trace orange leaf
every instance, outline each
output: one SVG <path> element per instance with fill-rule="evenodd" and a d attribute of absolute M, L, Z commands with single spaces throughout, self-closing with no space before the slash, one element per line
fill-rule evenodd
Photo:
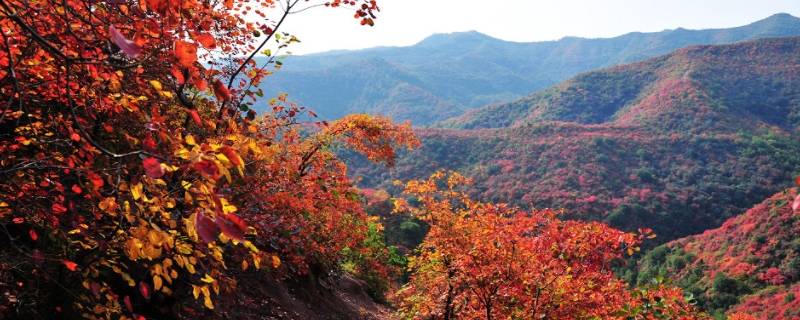
<path fill-rule="evenodd" d="M 214 37 L 208 34 L 198 34 L 193 37 L 193 38 L 203 46 L 208 49 L 212 49 L 216 48 L 216 43 Z"/>
<path fill-rule="evenodd" d="M 185 67 L 192 67 L 197 60 L 197 47 L 195 44 L 179 40 L 175 42 L 174 53 L 178 60 L 181 65 Z"/>

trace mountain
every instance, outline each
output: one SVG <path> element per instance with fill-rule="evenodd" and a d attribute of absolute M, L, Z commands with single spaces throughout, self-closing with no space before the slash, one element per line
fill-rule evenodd
<path fill-rule="evenodd" d="M 353 51 L 339 51 L 301 56 L 288 57 L 282 69 L 267 80 L 262 87 L 268 97 L 287 91 L 292 98 L 313 109 L 324 119 L 338 118 L 348 113 L 361 112 L 390 115 L 396 120 L 410 120 L 416 125 L 428 125 L 487 104 L 513 100 L 567 79 L 581 72 L 640 60 L 664 54 L 685 46 L 703 44 L 723 44 L 758 38 L 794 36 L 800 35 L 800 19 L 787 14 L 778 14 L 742 27 L 725 29 L 697 30 L 678 29 L 652 33 L 631 33 L 608 39 L 590 39 L 570 37 L 555 41 L 524 43 L 503 41 L 475 32 L 436 34 L 410 47 L 384 47 Z"/>
<path fill-rule="evenodd" d="M 439 168 L 456 170 L 474 178 L 473 195 L 483 200 L 509 202 L 525 207 L 565 208 L 571 217 L 603 220 L 626 230 L 647 227 L 653 228 L 662 242 L 716 227 L 730 217 L 784 188 L 800 168 L 800 37 L 759 40 L 731 45 L 690 47 L 642 62 L 585 73 L 542 92 L 515 102 L 481 109 L 453 123 L 477 129 L 418 129 L 423 146 L 418 150 L 402 155 L 390 173 L 353 159 L 350 173 L 362 178 L 361 185 L 391 189 L 391 180 L 424 177 Z"/>
<path fill-rule="evenodd" d="M 800 216 L 791 209 L 791 202 L 797 194 L 795 189 L 778 193 L 740 215 L 727 220 L 721 227 L 667 243 L 648 252 L 639 263 L 638 283 L 643 283 L 663 275 L 693 294 L 702 307 L 717 314 L 741 312 L 767 320 L 796 319 L 800 317 L 800 259 Z"/>

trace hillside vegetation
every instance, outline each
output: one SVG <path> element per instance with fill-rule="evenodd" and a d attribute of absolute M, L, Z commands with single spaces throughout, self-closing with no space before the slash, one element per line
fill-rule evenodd
<path fill-rule="evenodd" d="M 363 177 L 362 185 L 390 188 L 391 179 L 423 176 L 440 167 L 461 171 L 477 180 L 471 194 L 487 200 L 505 201 L 528 207 L 545 208 L 565 208 L 575 216 L 587 219 L 600 219 L 629 230 L 647 226 L 655 229 L 661 242 L 699 232 L 719 225 L 728 218 L 784 188 L 800 167 L 800 147 L 796 130 L 800 105 L 800 37 L 761 40 L 733 45 L 692 47 L 642 62 L 583 74 L 538 94 L 512 103 L 487 107 L 447 122 L 454 126 L 477 129 L 418 129 L 423 145 L 419 150 L 402 155 L 392 173 L 378 172 L 356 161 L 355 174 Z"/>
<path fill-rule="evenodd" d="M 734 313 L 744 313 L 755 316 L 759 319 L 797 319 L 800 315 L 800 301 L 797 296 L 800 292 L 800 218 L 790 205 L 796 194 L 796 190 L 788 190 L 776 194 L 742 214 L 726 221 L 721 227 L 667 243 L 648 252 L 641 261 L 638 272 L 638 283 L 646 283 L 657 277 L 666 277 L 693 294 L 703 308 L 721 315 L 725 312 Z"/>

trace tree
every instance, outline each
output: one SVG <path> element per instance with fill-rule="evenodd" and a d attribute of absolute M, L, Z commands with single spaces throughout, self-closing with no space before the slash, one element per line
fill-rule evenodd
<path fill-rule="evenodd" d="M 391 163 L 395 146 L 411 147 L 417 144 L 407 125 L 393 125 L 386 119 L 357 115 L 334 123 L 314 122 L 312 112 L 289 102 L 284 94 L 270 101 L 268 111 L 260 115 L 250 108 L 262 91 L 253 89 L 280 64 L 276 59 L 278 52 L 298 38 L 278 30 L 288 15 L 316 6 L 352 8 L 362 25 L 372 25 L 378 8 L 374 0 L 316 2 L 294 0 L 148 1 L 36 1 L 0 0 L 0 97 L 0 226 L 3 246 L 0 250 L 0 275 L 4 294 L 1 312 L 20 317 L 142 318 L 152 316 L 190 317 L 217 312 L 217 317 L 233 312 L 219 307 L 237 302 L 216 294 L 235 291 L 237 273 L 251 271 L 265 264 L 277 270 L 287 258 L 291 269 L 302 273 L 310 262 L 329 266 L 342 257 L 342 249 L 365 250 L 362 231 L 369 225 L 363 210 L 354 205 L 355 191 L 331 149 L 338 143 L 346 143 L 374 160 Z M 252 58 L 259 53 L 269 55 L 266 65 L 257 65 Z M 273 41 L 276 50 L 264 50 Z"/>
<path fill-rule="evenodd" d="M 539 319 L 592 319 L 596 318 L 667 319 L 656 315 L 680 315 L 687 319 L 702 318 L 700 314 L 683 299 L 680 289 L 674 288 L 653 290 L 642 293 L 629 291 L 627 284 L 616 278 L 611 268 L 615 262 L 637 250 L 642 239 L 650 235 L 645 230 L 640 234 L 625 233 L 596 222 L 563 221 L 558 219 L 558 212 L 551 210 L 536 210 L 528 213 L 506 205 L 484 203 L 471 200 L 459 189 L 470 182 L 461 175 L 439 171 L 426 180 L 407 182 L 405 192 L 412 197 L 411 201 L 397 200 L 397 211 L 408 211 L 432 227 L 410 263 L 412 275 L 409 283 L 396 295 L 402 317 L 414 319 Z M 650 301 L 663 302 L 659 307 L 651 307 Z M 671 299 L 661 299 L 666 291 Z"/>

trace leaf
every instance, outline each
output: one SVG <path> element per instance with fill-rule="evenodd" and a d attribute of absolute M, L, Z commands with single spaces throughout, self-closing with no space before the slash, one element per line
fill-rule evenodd
<path fill-rule="evenodd" d="M 68 270 L 73 271 L 73 272 L 77 271 L 77 267 L 78 265 L 76 263 L 69 260 L 64 259 L 62 262 Z"/>
<path fill-rule="evenodd" d="M 70 139 L 76 142 L 80 142 L 81 140 L 81 138 L 79 134 L 74 132 L 70 135 Z"/>
<path fill-rule="evenodd" d="M 208 49 L 215 49 L 216 47 L 216 42 L 213 36 L 212 36 L 208 34 L 198 34 L 192 37 L 204 47 Z"/>
<path fill-rule="evenodd" d="M 149 83 L 155 90 L 160 91 L 162 90 L 162 86 L 160 82 L 157 80 L 150 80 Z"/>
<path fill-rule="evenodd" d="M 175 42 L 174 53 L 178 60 L 179 64 L 185 67 L 193 67 L 195 62 L 197 61 L 197 47 L 195 44 L 179 40 Z"/>
<path fill-rule="evenodd" d="M 110 40 L 126 55 L 131 58 L 136 58 L 142 53 L 142 48 L 134 42 L 125 38 L 112 24 L 109 29 Z"/>
<path fill-rule="evenodd" d="M 151 157 L 149 157 L 143 160 L 143 165 L 145 169 L 145 173 L 150 177 L 156 179 L 161 178 L 165 173 L 163 167 L 158 159 Z"/>
<path fill-rule="evenodd" d="M 67 208 L 62 205 L 63 204 L 58 203 L 54 203 L 51 207 L 52 212 L 58 215 L 58 214 L 62 214 L 67 212 Z"/>
<path fill-rule="evenodd" d="M 133 309 L 131 301 L 129 296 L 126 295 L 123 300 L 127 310 L 130 312 L 133 312 Z"/>
<path fill-rule="evenodd" d="M 195 226 L 197 232 L 200 237 L 205 243 L 209 243 L 214 242 L 217 238 L 220 232 L 218 225 L 212 220 L 202 213 L 198 213 L 196 216 Z"/>
<path fill-rule="evenodd" d="M 193 109 L 189 111 L 189 112 L 192 119 L 195 123 L 196 125 L 201 126 L 202 126 L 202 122 L 197 110 Z"/>
<path fill-rule="evenodd" d="M 793 211 L 798 211 L 796 210 L 800 209 L 800 195 L 796 196 L 793 202 L 791 208 L 792 206 Z"/>
<path fill-rule="evenodd" d="M 93 172 L 90 171 L 86 173 L 89 180 L 95 188 L 95 190 L 100 188 L 104 186 L 104 181 L 101 176 Z"/>
<path fill-rule="evenodd" d="M 163 284 L 161 277 L 160 277 L 157 275 L 153 275 L 153 284 L 154 290 L 160 290 Z"/>
<path fill-rule="evenodd" d="M 192 168 L 204 176 L 215 180 L 219 178 L 220 176 L 219 168 L 217 166 L 214 162 L 207 160 L 204 160 L 196 162 L 192 165 Z"/>
<path fill-rule="evenodd" d="M 239 156 L 231 147 L 227 146 L 223 146 L 220 150 L 235 166 L 240 166 L 243 164 L 242 160 Z"/>
<path fill-rule="evenodd" d="M 222 81 L 218 79 L 213 82 L 212 86 L 213 86 L 214 93 L 218 101 L 225 101 L 230 100 L 231 96 L 230 92 L 227 88 L 222 82 Z"/>
<path fill-rule="evenodd" d="M 237 216 L 233 214 L 228 214 L 224 215 L 218 215 L 216 219 L 216 223 L 224 234 L 229 237 L 240 241 L 244 239 L 244 234 L 247 230 L 247 226 L 243 220 Z"/>
<path fill-rule="evenodd" d="M 37 241 L 38 237 L 38 236 L 37 232 L 34 229 L 30 229 L 29 231 L 29 235 L 32 241 Z"/>
<path fill-rule="evenodd" d="M 272 255 L 271 260 L 273 268 L 277 269 L 278 268 L 280 267 L 281 263 L 281 261 L 279 257 L 275 255 Z"/>
<path fill-rule="evenodd" d="M 144 297 L 146 299 L 150 299 L 150 289 L 149 285 L 142 281 L 140 281 L 139 284 L 139 291 L 143 298 Z"/>

